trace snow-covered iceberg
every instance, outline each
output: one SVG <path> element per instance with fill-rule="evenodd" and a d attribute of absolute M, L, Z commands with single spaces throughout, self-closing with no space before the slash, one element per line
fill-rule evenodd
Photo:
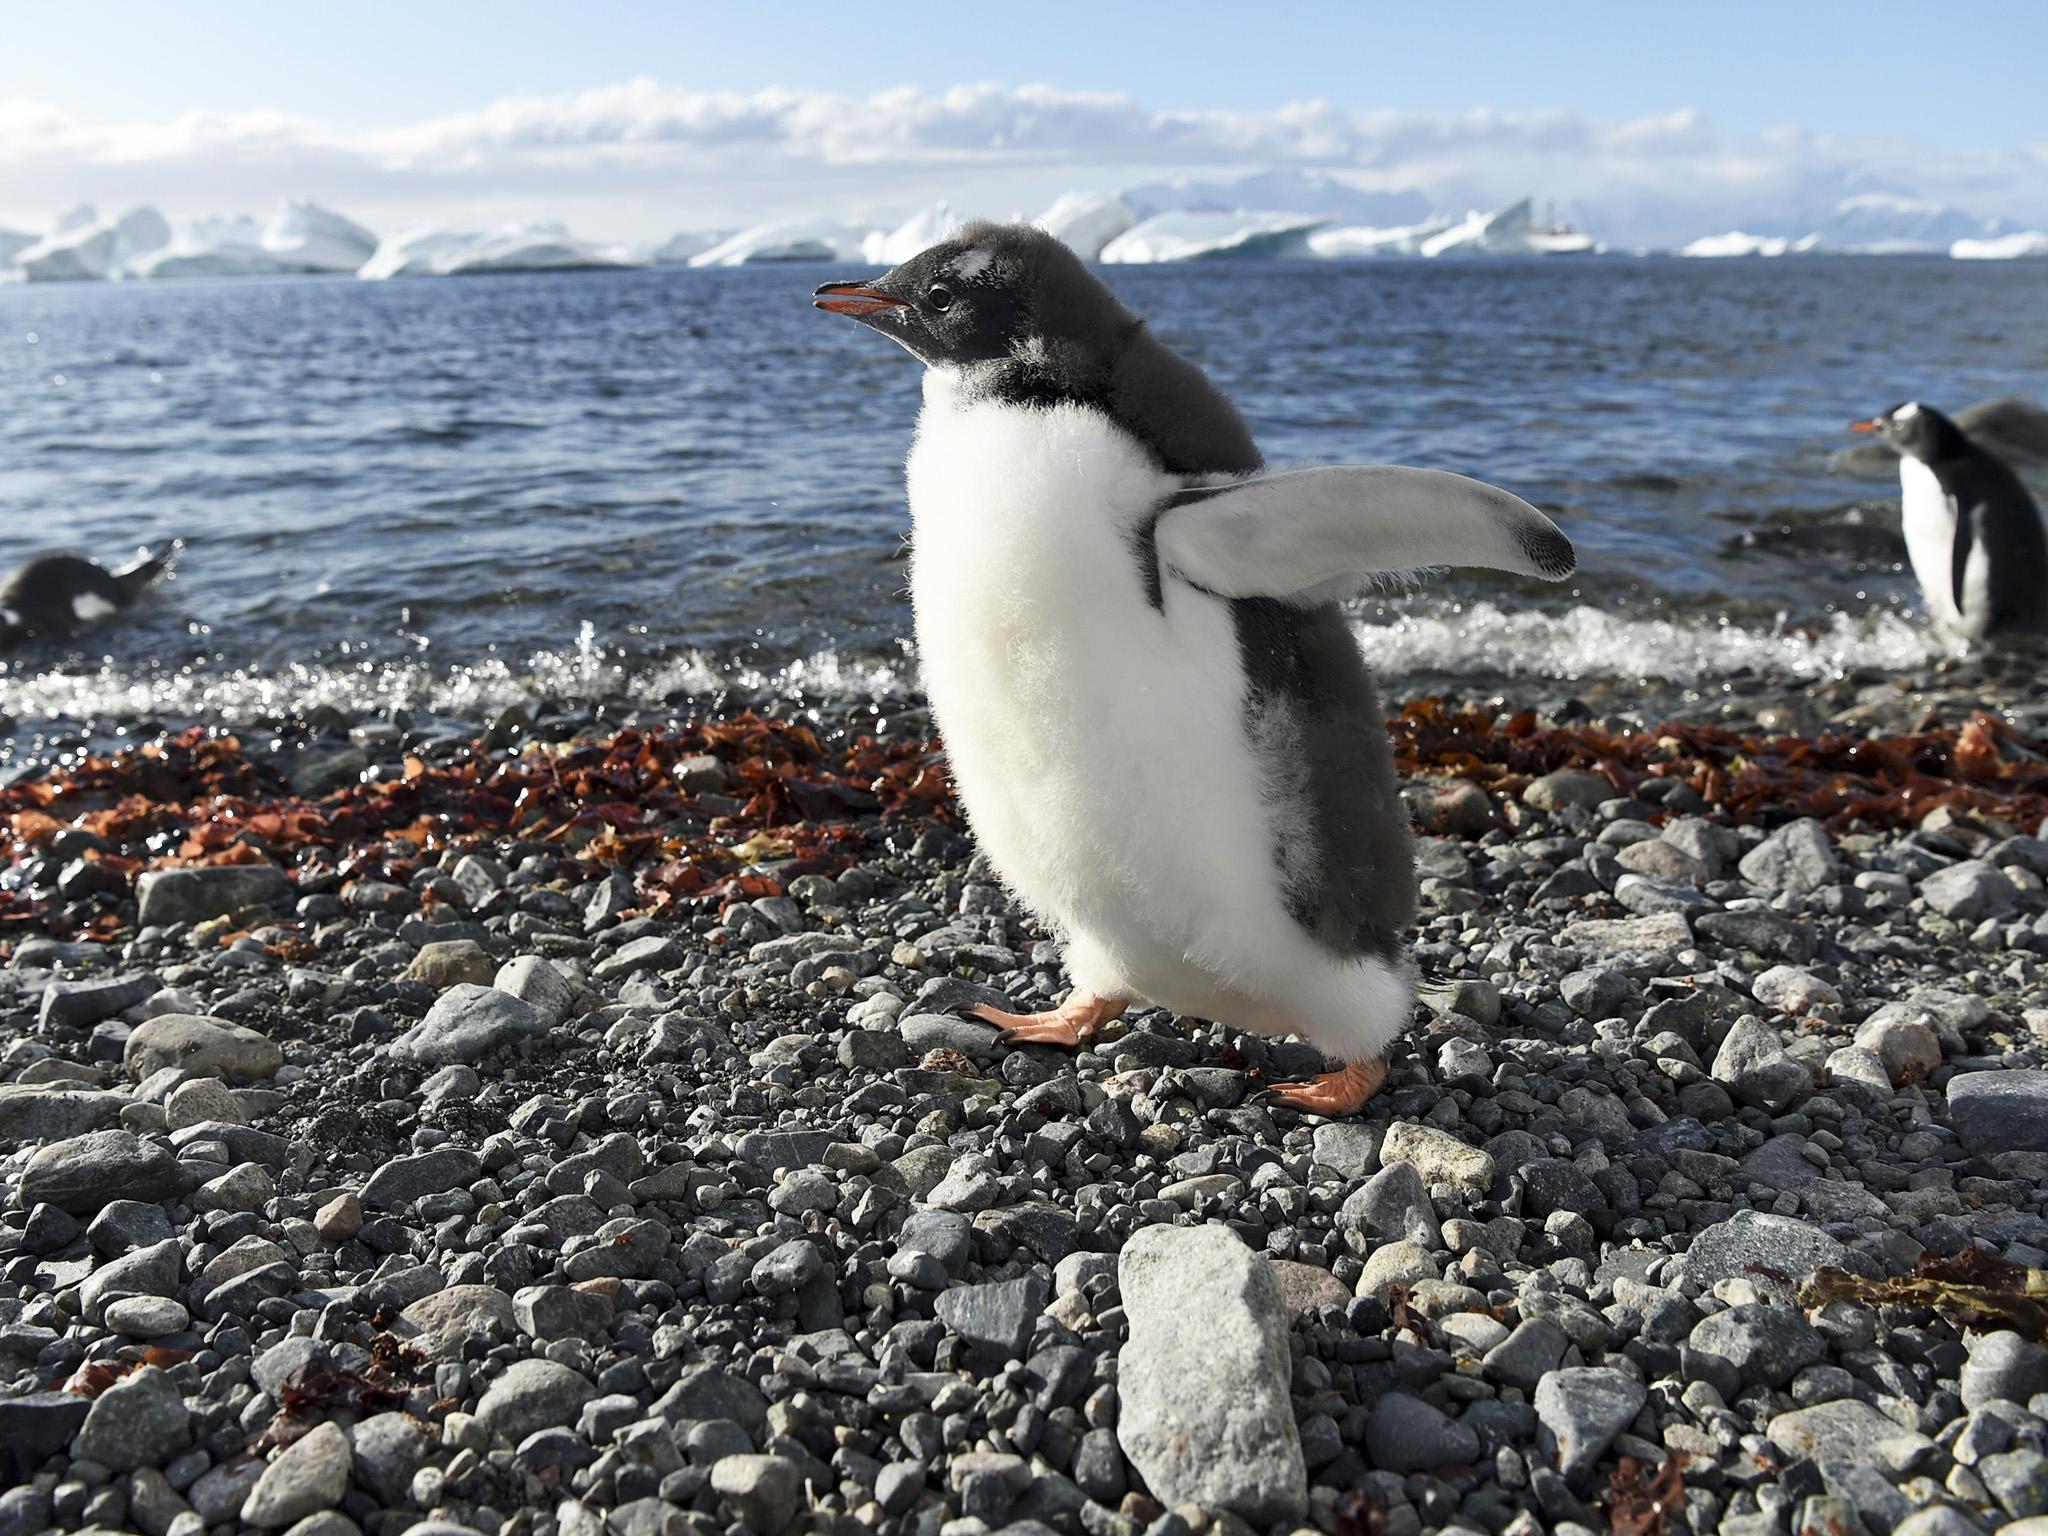
<path fill-rule="evenodd" d="M 1699 237 L 1678 250 L 1681 257 L 1706 258 L 1780 257 L 1790 254 L 1808 254 L 1822 249 L 1823 242 L 1817 233 L 1798 238 L 1756 235 L 1735 229 L 1724 234 Z"/>
<path fill-rule="evenodd" d="M 1523 254 L 1531 252 L 1531 199 L 1525 198 L 1490 212 L 1472 211 L 1463 220 L 1422 240 L 1419 254 L 1433 258 L 1449 256 Z"/>
<path fill-rule="evenodd" d="M 482 237 L 474 232 L 457 232 L 428 227 L 416 227 L 385 238 L 357 272 L 359 278 L 371 280 L 441 275 L 443 262 L 476 244 Z"/>
<path fill-rule="evenodd" d="M 143 279 L 293 275 L 354 272 L 378 248 L 374 235 L 344 217 L 309 202 L 285 202 L 262 225 L 247 217 L 195 219 L 177 226 L 168 245 L 123 263 L 114 276 Z"/>
<path fill-rule="evenodd" d="M 953 214 L 946 200 L 941 200 L 931 208 L 919 213 L 891 231 L 872 230 L 862 239 L 861 254 L 863 259 L 871 264 L 892 267 L 915 256 L 931 246 L 954 237 L 967 220 Z"/>
<path fill-rule="evenodd" d="M 384 240 L 356 272 L 358 277 L 370 280 L 422 276 L 456 276 L 489 273 L 621 268 L 645 264 L 646 257 L 625 247 L 603 245 L 576 239 L 559 223 L 510 224 L 490 233 L 461 232 L 419 227 Z"/>
<path fill-rule="evenodd" d="M 1227 258 L 1273 258 L 1308 255 L 1308 236 L 1328 222 L 1322 215 L 1240 212 L 1173 212 L 1154 215 L 1108 243 L 1099 259 L 1108 264 L 1144 264 Z"/>
<path fill-rule="evenodd" d="M 514 272 L 624 267 L 635 264 L 631 253 L 622 247 L 600 245 L 576 239 L 558 222 L 507 225 L 449 252 L 439 265 L 438 274 L 449 276 L 496 272 Z"/>
<path fill-rule="evenodd" d="M 745 229 L 690 259 L 692 267 L 724 267 L 774 262 L 819 261 L 851 261 L 860 259 L 864 234 L 838 222 L 825 220 L 780 220 Z"/>
<path fill-rule="evenodd" d="M 1123 199 L 1111 193 L 1089 192 L 1070 192 L 1063 195 L 1034 221 L 1037 227 L 1054 236 L 1085 260 L 1097 260 L 1108 244 L 1131 229 L 1137 221 L 1137 214 Z"/>
<path fill-rule="evenodd" d="M 354 272 L 378 249 L 377 236 L 346 217 L 308 201 L 290 201 L 279 205 L 258 236 L 260 247 L 294 271 L 331 273 Z"/>
<path fill-rule="evenodd" d="M 113 221 L 99 219 L 89 207 L 72 210 L 61 219 L 55 232 L 18 253 L 14 265 L 26 281 L 69 281 L 105 279 L 115 274 L 117 269 L 170 243 L 171 229 L 159 211 L 144 205 Z"/>
<path fill-rule="evenodd" d="M 654 265 L 684 265 L 725 238 L 724 234 L 705 231 L 687 231 L 677 233 L 648 253 L 648 261 Z"/>
<path fill-rule="evenodd" d="M 0 269 L 11 268 L 19 254 L 37 244 L 41 237 L 30 233 L 0 228 Z"/>
<path fill-rule="evenodd" d="M 1341 260 L 1386 256 L 1419 256 L 1424 243 L 1451 227 L 1451 220 L 1441 217 L 1435 217 L 1420 223 L 1384 227 L 1356 225 L 1318 230 L 1308 237 L 1310 251 L 1320 258 Z"/>
<path fill-rule="evenodd" d="M 1949 256 L 1960 260 L 2006 260 L 2028 258 L 2048 258 L 2048 232 L 2034 230 L 2013 233 L 1990 238 L 1969 238 L 1954 240 L 1949 249 Z"/>

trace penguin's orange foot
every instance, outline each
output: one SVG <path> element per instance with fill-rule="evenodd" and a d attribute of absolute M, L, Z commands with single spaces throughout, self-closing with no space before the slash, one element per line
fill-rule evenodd
<path fill-rule="evenodd" d="M 1128 1006 L 1127 1000 L 1104 998 L 1077 992 L 1055 1010 L 1028 1015 L 1009 1013 L 982 1003 L 971 1010 L 977 1017 L 1001 1029 L 1004 1043 L 1053 1045 L 1073 1049 L 1088 1043 L 1102 1025 L 1120 1016 Z"/>
<path fill-rule="evenodd" d="M 1338 1071 L 1319 1075 L 1307 1081 L 1272 1084 L 1267 1091 L 1273 1102 L 1307 1113 L 1328 1117 L 1348 1116 L 1355 1113 L 1378 1092 L 1386 1077 L 1387 1067 L 1383 1059 L 1349 1065 Z"/>

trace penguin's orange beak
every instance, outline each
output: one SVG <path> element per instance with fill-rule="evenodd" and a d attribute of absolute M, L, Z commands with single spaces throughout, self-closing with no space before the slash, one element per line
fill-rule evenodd
<path fill-rule="evenodd" d="M 905 306 L 907 301 L 867 285 L 849 282 L 825 283 L 815 290 L 813 304 L 820 310 L 857 317 L 867 316 L 888 308 Z"/>
<path fill-rule="evenodd" d="M 1853 421 L 1849 426 L 1849 430 L 1856 433 L 1877 433 L 1880 429 L 1881 423 L 1875 419 Z"/>

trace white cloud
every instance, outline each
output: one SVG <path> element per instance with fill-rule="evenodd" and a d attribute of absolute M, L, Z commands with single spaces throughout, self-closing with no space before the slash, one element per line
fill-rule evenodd
<path fill-rule="evenodd" d="M 34 101 L 0 101 L 0 223 L 38 226 L 57 208 L 84 198 L 112 206 L 153 199 L 175 215 L 261 207 L 285 195 L 315 196 L 386 228 L 428 218 L 448 223 L 563 215 L 597 236 L 657 236 L 687 225 L 727 224 L 800 211 L 913 206 L 936 194 L 997 213 L 1042 202 L 1060 188 L 1289 166 L 1331 171 L 1372 190 L 1418 191 L 1445 208 L 1532 193 L 1557 200 L 1619 243 L 1662 243 L 1733 224 L 1794 223 L 1852 191 L 1893 190 L 1953 203 L 1974 213 L 2048 223 L 2048 144 L 1966 153 L 1843 141 L 1795 125 L 1743 140 L 1723 136 L 1693 110 L 1614 122 L 1567 111 L 1431 113 L 1348 110 L 1309 100 L 1257 112 L 1152 108 L 1120 95 L 980 84 L 931 93 L 905 88 L 865 98 L 775 88 L 751 94 L 687 90 L 640 78 L 567 95 L 502 99 L 473 112 L 347 131 L 283 111 L 189 111 L 167 121 L 91 123 Z"/>

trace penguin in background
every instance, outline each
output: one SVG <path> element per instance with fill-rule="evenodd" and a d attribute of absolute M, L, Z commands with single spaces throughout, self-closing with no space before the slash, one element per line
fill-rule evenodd
<path fill-rule="evenodd" d="M 1851 431 L 1872 434 L 1899 455 L 1903 530 L 1909 557 L 1931 619 L 1939 627 L 1975 642 L 2021 633 L 2048 633 L 2048 529 L 2032 496 L 2010 466 L 1965 435 L 1949 417 L 1921 402 L 1906 402 L 1865 421 L 1852 423 Z"/>
<path fill-rule="evenodd" d="M 1138 999 L 1268 1036 L 1301 1035 L 1341 1065 L 1308 1081 L 1274 1086 L 1278 1101 L 1325 1116 L 1354 1113 L 1384 1082 L 1386 1051 L 1412 1014 L 1414 983 L 1403 940 L 1418 903 L 1411 835 L 1375 685 L 1337 600 L 1387 574 L 1443 565 L 1480 566 L 1556 581 L 1576 568 L 1571 544 L 1542 513 L 1508 493 L 1450 473 L 1383 466 L 1269 473 L 1239 413 L 1198 368 L 1163 345 L 1064 244 L 1029 226 L 976 223 L 873 281 L 825 283 L 813 301 L 896 340 L 925 365 L 924 400 L 907 463 L 914 615 L 924 680 L 974 835 L 1009 888 L 1060 937 L 1074 990 L 1057 1009 L 1029 1016 L 977 1009 L 1016 1041 L 1078 1047 Z"/>
<path fill-rule="evenodd" d="M 91 560 L 65 551 L 36 555 L 22 564 L 0 586 L 0 652 L 33 640 L 62 641 L 84 629 L 128 608 L 165 573 L 184 545 L 175 539 L 157 553 L 143 552 L 133 564 L 112 572 Z"/>

